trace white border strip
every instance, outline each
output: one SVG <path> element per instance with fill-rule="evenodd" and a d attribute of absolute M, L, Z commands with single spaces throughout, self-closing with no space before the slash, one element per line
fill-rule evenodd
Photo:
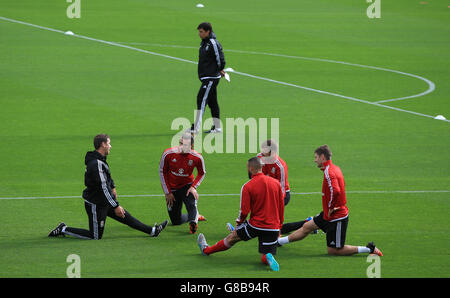
<path fill-rule="evenodd" d="M 417 191 L 409 190 L 393 190 L 375 191 L 368 190 L 366 191 L 347 191 L 346 194 L 393 194 L 398 193 L 409 194 L 432 193 L 450 193 L 450 190 L 415 190 Z M 81 196 L 36 196 L 32 197 L 0 197 L 0 200 L 23 200 L 46 199 L 60 199 L 81 198 Z M 119 198 L 126 198 L 149 197 L 164 197 L 164 194 L 138 194 L 136 195 L 120 195 Z M 206 197 L 229 196 L 241 196 L 237 193 L 235 194 L 231 193 L 229 194 L 200 194 L 201 197 Z M 296 195 L 319 195 L 323 193 L 319 192 L 291 192 L 291 194 Z"/>
<path fill-rule="evenodd" d="M 253 78 L 267 81 L 279 84 L 302 89 L 329 95 L 338 97 L 362 103 L 364 103 L 393 110 L 412 114 L 433 119 L 436 117 L 434 116 L 402 109 L 380 104 L 379 102 L 372 102 L 352 97 L 346 96 L 340 94 L 329 92 L 316 89 L 293 84 L 253 75 L 241 72 L 234 71 L 234 73 L 245 76 Z M 144 53 L 167 58 L 188 63 L 195 64 L 199 63 L 189 60 L 171 56 L 141 49 L 114 42 L 107 41 L 76 34 L 71 37 L 76 37 L 101 43 L 124 48 Z M 41 29 L 59 33 L 65 33 L 63 31 L 46 27 L 33 24 L 12 19 L 0 16 L 0 19 L 6 21 L 25 25 Z M 440 121 L 450 122 L 450 119 L 444 119 Z"/>

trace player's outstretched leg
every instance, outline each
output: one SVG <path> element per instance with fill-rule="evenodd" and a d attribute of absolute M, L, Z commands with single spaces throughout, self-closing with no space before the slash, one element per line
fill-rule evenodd
<path fill-rule="evenodd" d="M 205 236 L 201 233 L 199 235 L 197 241 L 197 243 L 203 255 L 210 255 L 210 254 L 218 252 L 227 250 L 233 246 L 235 244 L 241 240 L 235 231 L 233 233 L 229 234 L 229 235 L 212 246 L 208 246 L 206 242 Z"/>
<path fill-rule="evenodd" d="M 151 236 L 152 237 L 157 237 L 160 233 L 166 226 L 168 222 L 167 220 L 163 222 L 160 224 L 156 224 L 152 227 L 145 224 L 141 222 L 137 219 L 132 216 L 126 209 L 125 212 L 125 216 L 124 218 L 118 217 L 111 208 L 108 212 L 108 216 L 134 229 L 138 230 L 147 234 Z"/>
<path fill-rule="evenodd" d="M 314 220 L 309 220 L 303 224 L 301 228 L 295 231 L 288 236 L 282 237 L 278 239 L 278 244 L 281 246 L 292 242 L 301 240 L 308 236 L 311 233 L 319 228 L 314 222 Z"/>
<path fill-rule="evenodd" d="M 328 253 L 328 254 L 338 256 L 348 256 L 356 254 L 363 253 L 375 254 L 379 256 L 383 256 L 382 252 L 377 248 L 373 242 L 369 242 L 366 246 L 359 246 L 345 245 L 341 248 L 327 247 Z"/>
<path fill-rule="evenodd" d="M 227 241 L 227 237 L 219 241 L 214 245 L 209 247 L 204 236 L 202 233 L 200 233 L 197 240 L 197 243 L 203 255 L 208 255 L 222 251 L 228 250 L 231 246 Z"/>
<path fill-rule="evenodd" d="M 307 222 L 313 219 L 314 218 L 310 216 L 304 220 L 296 222 L 284 223 L 281 230 L 281 234 L 286 234 L 299 229 Z M 314 234 L 318 234 L 318 230 L 315 230 L 311 232 Z"/>

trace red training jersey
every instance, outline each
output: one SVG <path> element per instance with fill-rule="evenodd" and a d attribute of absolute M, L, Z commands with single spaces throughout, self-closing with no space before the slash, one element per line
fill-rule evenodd
<path fill-rule="evenodd" d="M 266 158 L 260 153 L 256 156 L 262 160 L 263 166 L 262 170 L 264 174 L 276 179 L 280 182 L 284 194 L 285 193 L 290 190 L 288 179 L 288 169 L 287 165 L 283 159 L 276 154 L 272 161 L 270 158 Z"/>
<path fill-rule="evenodd" d="M 243 223 L 249 213 L 250 213 L 249 223 L 254 227 L 267 230 L 277 230 L 281 229 L 284 219 L 284 195 L 280 184 L 277 180 L 262 173 L 254 174 L 251 180 L 244 184 L 241 190 L 240 212 L 236 221 L 237 225 Z"/>
<path fill-rule="evenodd" d="M 349 212 L 346 203 L 347 203 L 345 191 L 345 184 L 343 175 L 340 168 L 333 164 L 331 160 L 324 163 L 324 167 L 322 169 L 324 172 L 324 178 L 322 188 L 322 201 L 324 216 L 325 221 L 334 221 L 346 218 Z M 330 216 L 328 216 L 328 211 L 336 207 L 340 207 Z"/>
<path fill-rule="evenodd" d="M 165 194 L 168 194 L 175 190 L 179 189 L 188 184 L 192 183 L 192 187 L 197 188 L 201 183 L 205 176 L 205 166 L 203 158 L 199 153 L 192 149 L 189 153 L 182 153 L 178 147 L 173 147 L 165 150 L 161 157 L 159 169 L 160 179 L 163 190 Z M 193 171 L 197 167 L 197 175 L 194 181 Z"/>

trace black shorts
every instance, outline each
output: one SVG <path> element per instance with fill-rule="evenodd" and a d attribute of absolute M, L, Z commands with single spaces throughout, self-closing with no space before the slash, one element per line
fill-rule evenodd
<path fill-rule="evenodd" d="M 326 233 L 327 247 L 343 248 L 345 244 L 346 232 L 348 224 L 348 215 L 346 218 L 339 220 L 330 222 L 323 219 L 323 212 L 322 212 L 313 218 L 315 224 L 322 230 Z"/>
<path fill-rule="evenodd" d="M 247 241 L 256 237 L 258 237 L 259 243 L 259 252 L 263 254 L 271 253 L 276 256 L 276 253 L 278 244 L 279 230 L 269 230 L 256 227 L 252 226 L 246 221 L 244 223 L 236 227 L 236 232 L 240 239 L 244 241 Z"/>

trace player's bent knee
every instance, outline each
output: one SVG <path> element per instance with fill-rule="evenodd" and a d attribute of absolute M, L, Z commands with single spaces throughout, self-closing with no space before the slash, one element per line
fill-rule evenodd
<path fill-rule="evenodd" d="M 226 238 L 228 243 L 230 244 L 228 245 L 233 245 L 238 242 L 241 241 L 241 240 L 236 231 L 235 230 L 229 234 Z"/>

